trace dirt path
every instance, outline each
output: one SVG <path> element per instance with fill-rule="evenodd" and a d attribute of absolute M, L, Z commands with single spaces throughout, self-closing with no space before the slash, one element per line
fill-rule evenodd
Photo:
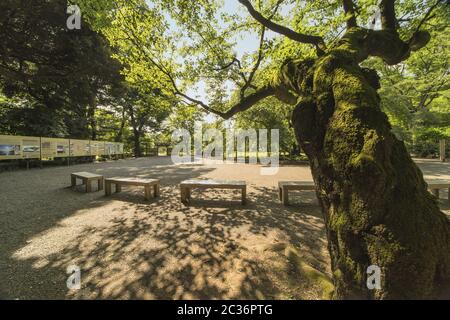
<path fill-rule="evenodd" d="M 312 180 L 308 166 L 282 166 L 277 176 L 262 176 L 258 165 L 173 166 L 168 158 L 149 159 L 126 160 L 104 163 L 0 173 L 0 298 L 15 299 L 57 299 L 72 298 L 127 299 L 186 299 L 239 298 L 243 299 L 272 298 L 316 299 L 321 297 L 321 290 L 300 279 L 292 272 L 290 263 L 281 252 L 287 243 L 294 245 L 308 264 L 325 273 L 329 273 L 329 264 L 322 218 L 313 192 L 307 192 L 293 198 L 295 205 L 288 208 L 282 206 L 277 199 L 276 185 L 279 180 Z M 162 198 L 146 203 L 139 189 L 125 189 L 122 193 L 106 199 L 101 191 L 87 194 L 67 188 L 70 183 L 69 174 L 75 171 L 88 171 L 110 176 L 135 176 L 162 179 Z M 231 192 L 208 192 L 203 194 L 204 201 L 196 201 L 194 206 L 187 208 L 180 203 L 177 185 L 180 181 L 194 178 L 211 178 L 247 180 L 249 205 L 242 207 L 239 203 L 239 194 Z M 76 265 L 81 268 L 82 290 L 70 292 L 66 286 L 66 267 Z M 450 173 L 450 166 L 425 162 L 420 164 L 427 175 L 443 176 Z M 443 208 L 450 211 L 447 201 L 443 201 Z M 193 192 L 193 199 L 200 195 Z"/>

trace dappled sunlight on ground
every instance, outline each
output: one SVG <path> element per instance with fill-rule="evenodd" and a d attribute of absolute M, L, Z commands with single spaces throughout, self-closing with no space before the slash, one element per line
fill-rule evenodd
<path fill-rule="evenodd" d="M 10 172 L 0 174 L 1 229 L 0 276 L 0 298 L 22 298 L 177 299 L 213 299 L 217 298 L 266 299 L 278 298 L 317 299 L 322 297 L 321 289 L 303 280 L 294 272 L 284 252 L 287 246 L 294 246 L 304 260 L 311 266 L 325 274 L 330 273 L 323 222 L 314 192 L 297 193 L 291 197 L 293 205 L 286 208 L 279 203 L 276 187 L 279 180 L 312 180 L 308 166 L 282 166 L 277 176 L 261 176 L 258 165 L 220 165 L 210 166 L 190 165 L 174 166 L 168 158 L 156 158 L 121 161 L 37 170 Z M 70 172 L 89 171 L 109 176 L 135 176 L 161 179 L 161 198 L 145 201 L 140 188 L 124 188 L 122 193 L 105 198 L 102 192 L 83 194 L 81 186 L 75 190 L 70 189 Z M 248 181 L 248 205 L 240 206 L 240 192 L 224 191 L 192 192 L 193 204 L 189 207 L 180 204 L 178 182 L 193 178 L 239 179 Z M 77 264 L 81 269 L 82 290 L 70 292 L 66 287 L 66 267 Z"/>

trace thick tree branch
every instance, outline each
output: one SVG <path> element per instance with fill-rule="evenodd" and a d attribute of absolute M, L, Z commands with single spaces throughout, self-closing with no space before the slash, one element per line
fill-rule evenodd
<path fill-rule="evenodd" d="M 426 46 L 432 38 L 428 31 L 420 30 L 421 25 L 433 17 L 432 12 L 438 5 L 447 0 L 437 0 L 435 4 L 431 6 L 419 23 L 417 28 L 410 40 L 406 42 L 401 39 L 397 31 L 398 22 L 395 15 L 395 0 L 382 0 L 380 4 L 382 22 L 383 30 L 379 31 L 369 30 L 365 42 L 365 52 L 359 51 L 361 54 L 357 59 L 361 61 L 365 59 L 368 55 L 381 57 L 387 64 L 392 65 L 398 64 L 408 58 L 413 51 L 417 51 Z M 350 31 L 349 35 L 352 36 Z"/>
<path fill-rule="evenodd" d="M 239 66 L 240 62 L 235 56 L 230 62 L 224 65 L 218 66 L 217 68 L 213 68 L 213 70 L 218 72 L 226 70 L 232 66 L 233 64 L 237 63 Z"/>
<path fill-rule="evenodd" d="M 430 40 L 431 36 L 429 32 L 420 30 L 420 29 L 425 22 L 429 20 L 434 16 L 431 14 L 433 10 L 437 8 L 438 5 L 446 1 L 448 2 L 448 0 L 437 0 L 435 4 L 431 6 L 418 25 L 415 32 L 411 38 L 408 42 L 408 44 L 412 51 L 416 51 L 420 49 L 426 45 Z"/>
<path fill-rule="evenodd" d="M 445 2 L 447 0 L 437 0 L 435 4 L 431 6 L 422 19 L 419 23 L 416 29 L 416 33 L 419 31 L 423 24 L 432 18 L 433 18 L 433 15 L 431 15 L 432 11 L 441 3 Z"/>
<path fill-rule="evenodd" d="M 224 65 L 220 66 L 216 68 L 212 68 L 212 70 L 217 72 L 224 71 L 236 64 L 238 68 L 237 75 L 241 78 L 245 85 L 246 84 L 249 82 L 245 73 L 243 72 L 242 71 L 242 64 L 240 60 L 236 57 L 232 57 L 234 58 L 228 63 Z M 238 85 L 240 85 L 241 84 L 237 82 L 239 81 L 233 81 Z M 249 87 L 252 87 L 251 83 L 250 85 L 249 83 Z"/>
<path fill-rule="evenodd" d="M 384 30 L 389 30 L 396 31 L 398 23 L 396 18 L 395 9 L 395 0 L 381 0 L 380 4 L 381 22 L 383 31 Z"/>
<path fill-rule="evenodd" d="M 252 83 L 255 76 L 264 57 L 264 45 L 266 30 L 266 26 L 262 25 L 260 36 L 259 44 L 258 55 L 250 73 L 249 72 L 248 77 L 244 72 L 240 71 L 238 73 L 242 78 L 244 83 L 240 89 L 240 95 L 241 99 L 245 97 L 246 90 L 250 88 L 257 89 Z M 237 64 L 240 70 L 242 70 L 242 65 L 240 60 L 234 57 L 232 61 L 224 66 L 222 66 L 214 70 L 218 71 L 222 71 L 230 68 L 233 64 Z M 284 0 L 278 0 L 271 14 L 267 19 L 270 20 L 276 15 L 280 6 Z"/>
<path fill-rule="evenodd" d="M 263 58 L 264 49 L 264 45 L 265 33 L 266 29 L 263 25 L 261 32 L 260 38 L 260 42 L 257 59 L 249 75 L 244 84 L 240 90 L 240 94 L 242 99 L 245 95 L 246 90 L 252 85 L 252 82 L 257 71 L 258 70 Z"/>
<path fill-rule="evenodd" d="M 268 97 L 275 95 L 276 90 L 273 86 L 268 85 L 259 89 L 255 92 L 244 98 L 230 109 L 224 113 L 223 112 L 220 116 L 225 119 L 228 119 L 240 112 L 247 110 L 260 101 Z"/>
<path fill-rule="evenodd" d="M 347 28 L 357 27 L 357 23 L 356 16 L 355 8 L 354 4 L 352 0 L 343 0 L 343 8 L 346 15 L 346 20 Z"/>
<path fill-rule="evenodd" d="M 253 106 L 260 101 L 268 97 L 272 96 L 276 94 L 276 89 L 269 85 L 267 85 L 257 90 L 253 93 L 246 97 L 241 99 L 240 101 L 227 111 L 223 112 L 212 108 L 206 104 L 199 100 L 190 97 L 180 92 L 177 92 L 178 95 L 183 97 L 190 102 L 199 105 L 204 109 L 209 112 L 219 116 L 225 120 L 228 120 L 236 114 L 247 110 Z"/>
<path fill-rule="evenodd" d="M 293 31 L 293 30 L 275 23 L 266 18 L 260 13 L 256 11 L 249 0 L 237 0 L 245 6 L 252 17 L 267 28 L 273 31 L 286 36 L 292 40 L 303 43 L 308 44 L 313 44 L 317 49 L 320 56 L 326 49 L 324 41 L 322 37 L 318 36 L 307 35 Z"/>

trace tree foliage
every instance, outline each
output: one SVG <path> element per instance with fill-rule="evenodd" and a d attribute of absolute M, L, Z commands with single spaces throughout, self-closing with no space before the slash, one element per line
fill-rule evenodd
<path fill-rule="evenodd" d="M 110 57 L 111 51 L 105 39 L 93 31 L 85 24 L 81 30 L 71 31 L 66 28 L 66 1 L 57 0 L 47 1 L 7 1 L 0 3 L 0 9 L 3 13 L 0 19 L 0 40 L 2 44 L 0 48 L 0 86 L 5 97 L 10 98 L 3 106 L 2 111 L 10 121 L 3 130 L 10 133 L 60 136 L 70 134 L 76 137 L 89 137 L 89 127 L 97 104 L 106 103 L 114 98 L 116 88 L 121 86 L 120 64 Z M 37 125 L 32 125 L 34 119 Z M 46 125 L 40 126 L 40 121 Z M 76 124 L 73 119 L 79 120 Z"/>
<path fill-rule="evenodd" d="M 123 60 L 123 54 L 134 55 L 133 46 L 127 51 L 120 47 L 115 48 L 114 38 L 106 32 L 102 34 L 94 31 L 88 21 L 84 19 L 80 30 L 69 30 L 66 25 L 68 1 L 56 0 L 21 1 L 7 0 L 1 3 L 0 32 L 0 86 L 2 94 L 0 102 L 0 132 L 10 134 L 35 135 L 92 139 L 104 139 L 129 142 L 136 145 L 135 140 L 137 134 L 140 139 L 145 133 L 157 130 L 167 115 L 173 103 L 172 98 L 165 98 L 156 74 L 139 61 Z M 95 23 L 102 23 L 99 15 Z M 133 74 L 125 71 L 133 69 Z M 133 91 L 138 95 L 129 95 Z"/>
<path fill-rule="evenodd" d="M 449 105 L 450 83 L 449 65 L 450 57 L 449 49 L 450 43 L 447 30 L 448 16 L 438 14 L 427 22 L 432 28 L 432 35 L 430 43 L 420 51 L 413 53 L 409 59 L 401 64 L 393 66 L 388 66 L 381 61 L 374 59 L 365 63 L 366 66 L 376 68 L 380 74 L 382 85 L 380 92 L 383 109 L 388 115 L 394 131 L 399 138 L 407 143 L 410 150 L 416 154 L 423 156 L 438 152 L 438 139 L 450 139 L 450 109 Z"/>

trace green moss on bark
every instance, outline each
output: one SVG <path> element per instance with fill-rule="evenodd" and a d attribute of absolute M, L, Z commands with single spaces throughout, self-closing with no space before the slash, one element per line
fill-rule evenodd
<path fill-rule="evenodd" d="M 317 187 L 317 193 L 324 212 L 335 284 L 335 295 L 339 298 L 427 298 L 433 295 L 437 279 L 450 277 L 450 224 L 448 218 L 440 211 L 436 202 L 428 192 L 421 172 L 413 162 L 402 143 L 395 138 L 386 116 L 380 109 L 380 99 L 376 91 L 379 87 L 379 79 L 373 71 L 360 68 L 356 62 L 365 56 L 365 50 L 358 52 L 352 49 L 359 40 L 368 35 L 366 31 L 355 30 L 342 40 L 338 47 L 317 61 L 306 73 L 313 74 L 312 90 L 301 89 L 304 95 L 293 115 L 293 121 L 299 142 L 310 158 L 312 171 Z M 369 265 L 378 265 L 382 270 L 382 290 L 368 291 L 366 284 L 366 270 Z"/>

